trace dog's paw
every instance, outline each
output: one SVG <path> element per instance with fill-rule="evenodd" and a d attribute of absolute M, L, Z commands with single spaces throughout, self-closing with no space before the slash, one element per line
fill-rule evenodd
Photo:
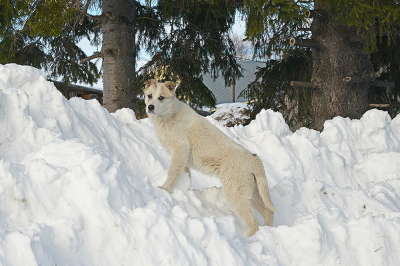
<path fill-rule="evenodd" d="M 158 187 L 160 188 L 167 191 L 167 192 L 171 193 L 172 192 L 172 188 L 170 188 L 166 186 L 163 185 Z"/>

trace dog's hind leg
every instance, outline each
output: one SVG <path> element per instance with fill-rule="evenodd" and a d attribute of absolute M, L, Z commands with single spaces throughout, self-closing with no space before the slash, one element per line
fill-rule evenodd
<path fill-rule="evenodd" d="M 247 235 L 248 237 L 253 235 L 257 232 L 258 228 L 258 223 L 257 219 L 252 211 L 251 206 L 251 199 L 250 201 L 251 194 L 251 190 L 245 187 L 236 185 L 235 187 L 230 186 L 226 186 L 223 188 L 228 202 L 233 210 L 236 212 L 243 221 L 246 227 L 247 231 Z"/>
<path fill-rule="evenodd" d="M 260 195 L 257 187 L 256 186 L 253 192 L 253 196 L 251 201 L 254 208 L 263 216 L 265 225 L 270 226 L 273 224 L 274 212 L 268 209 L 264 203 Z"/>

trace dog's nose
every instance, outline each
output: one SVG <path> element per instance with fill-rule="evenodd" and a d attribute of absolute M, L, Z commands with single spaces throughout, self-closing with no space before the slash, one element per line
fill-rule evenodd
<path fill-rule="evenodd" d="M 148 108 L 149 111 L 153 111 L 154 109 L 154 105 L 149 105 Z"/>

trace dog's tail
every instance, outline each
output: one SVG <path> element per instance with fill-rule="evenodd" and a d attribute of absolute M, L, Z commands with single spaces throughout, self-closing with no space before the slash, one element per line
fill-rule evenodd
<path fill-rule="evenodd" d="M 254 158 L 253 163 L 255 179 L 256 179 L 256 184 L 258 188 L 259 193 L 264 203 L 268 209 L 272 211 L 277 212 L 277 211 L 271 200 L 269 191 L 266 177 L 264 168 L 262 162 L 257 155 L 253 154 Z"/>

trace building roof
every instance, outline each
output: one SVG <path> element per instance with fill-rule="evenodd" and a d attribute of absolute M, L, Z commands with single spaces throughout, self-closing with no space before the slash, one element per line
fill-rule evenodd
<path fill-rule="evenodd" d="M 236 81 L 235 88 L 235 102 L 244 102 L 248 100 L 241 97 L 238 98 L 240 92 L 246 88 L 248 84 L 255 80 L 255 72 L 257 71 L 257 67 L 261 67 L 265 66 L 265 62 L 246 60 L 238 60 L 237 63 L 243 68 L 242 77 Z M 225 83 L 224 78 L 220 75 L 214 82 L 214 80 L 209 72 L 203 76 L 203 81 L 206 86 L 213 92 L 216 99 L 217 104 L 224 103 L 229 103 L 233 102 L 233 86 L 225 87 Z"/>

